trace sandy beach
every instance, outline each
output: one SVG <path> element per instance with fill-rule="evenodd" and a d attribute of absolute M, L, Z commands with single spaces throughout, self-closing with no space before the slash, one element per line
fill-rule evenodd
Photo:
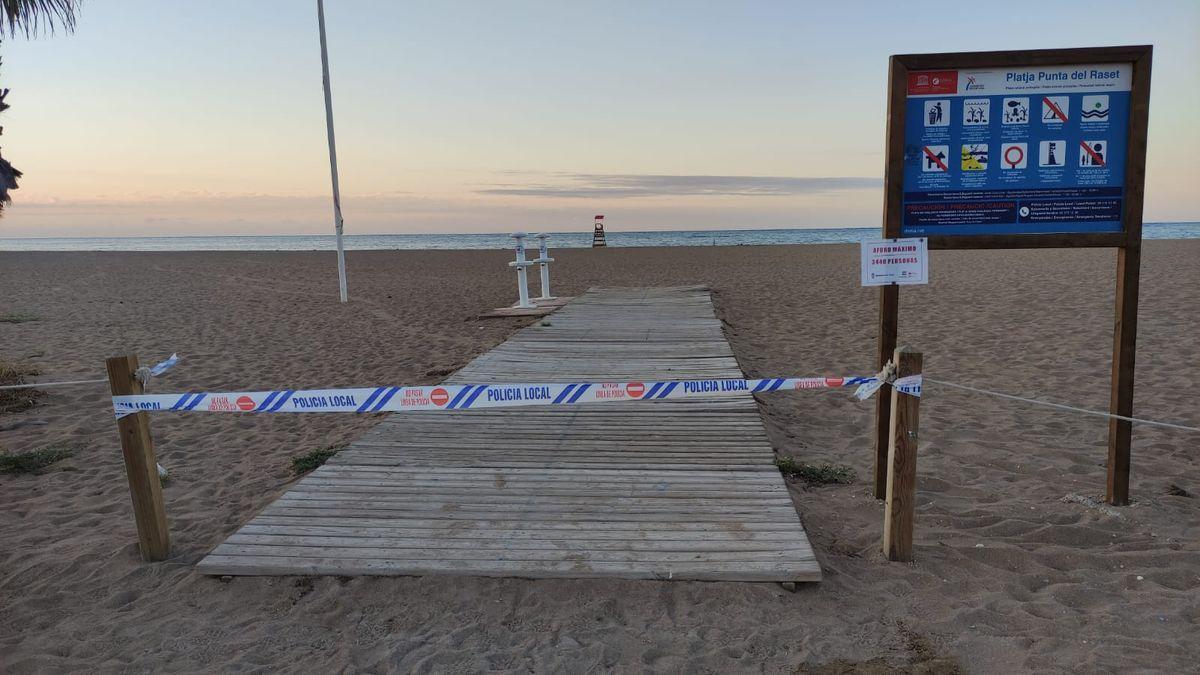
<path fill-rule="evenodd" d="M 1200 435 L 1135 426 L 1130 507 L 1104 507 L 1106 421 L 929 385 L 921 407 L 915 562 L 886 563 L 879 552 L 883 507 L 870 495 L 872 407 L 837 391 L 785 393 L 759 399 L 776 453 L 812 464 L 849 465 L 858 476 L 851 485 L 789 486 L 825 576 L 790 593 L 778 584 L 467 578 L 210 578 L 191 566 L 296 481 L 290 459 L 317 448 L 346 443 L 379 422 L 379 415 L 161 415 L 151 418 L 158 456 L 172 476 L 164 491 L 173 540 L 172 561 L 153 565 L 140 561 L 120 449 L 105 385 L 53 390 L 30 411 L 0 415 L 0 450 L 19 452 L 59 443 L 79 444 L 74 454 L 36 475 L 0 475 L 0 668 L 3 672 L 256 670 L 410 672 L 868 672 L 1189 671 L 1200 653 Z M 532 320 L 476 318 L 516 299 L 508 251 L 349 252 L 350 304 L 338 304 L 333 253 L 0 253 L 0 314 L 27 314 L 36 320 L 0 324 L 0 360 L 41 368 L 43 381 L 101 377 L 106 356 L 135 352 L 148 363 L 178 351 L 184 360 L 151 391 L 200 391 L 435 383 Z M 901 341 L 923 350 L 928 377 L 1098 409 L 1108 407 L 1115 253 L 1112 249 L 934 252 L 930 285 L 901 292 Z M 872 375 L 877 292 L 859 287 L 856 245 L 555 250 L 554 290 L 571 296 L 594 286 L 708 284 L 741 367 L 749 376 Z M 1200 426 L 1200 311 L 1200 240 L 1147 241 L 1143 258 L 1135 411 L 1140 416 Z"/>

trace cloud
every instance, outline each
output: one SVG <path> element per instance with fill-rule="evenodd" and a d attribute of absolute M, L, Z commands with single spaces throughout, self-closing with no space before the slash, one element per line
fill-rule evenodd
<path fill-rule="evenodd" d="M 478 190 L 481 194 L 516 196 L 572 198 L 618 198 L 676 196 L 780 196 L 799 195 L 846 190 L 878 189 L 882 184 L 881 179 L 870 177 L 801 177 L 690 175 L 608 174 L 566 174 L 562 183 L 501 184 Z"/>

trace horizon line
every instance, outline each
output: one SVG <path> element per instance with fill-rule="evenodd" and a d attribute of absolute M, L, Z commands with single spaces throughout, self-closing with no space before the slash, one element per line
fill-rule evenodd
<path fill-rule="evenodd" d="M 263 234 L 199 234 L 167 235 L 75 235 L 49 236 L 12 236 L 0 235 L 0 240 L 80 239 L 172 239 L 195 238 L 318 237 L 335 237 L 334 232 L 323 233 Z M 872 230 L 882 227 L 877 225 L 865 226 L 741 228 L 737 227 L 666 230 L 606 230 L 606 232 L 625 233 L 667 233 L 741 231 L 810 231 L 833 230 Z M 395 232 L 345 233 L 344 237 L 395 236 L 484 236 L 509 235 L 507 231 L 495 232 Z M 1200 225 L 1200 220 L 1179 220 L 1177 221 L 1145 221 L 1142 225 Z M 542 230 L 550 234 L 592 234 L 590 229 L 574 230 Z"/>

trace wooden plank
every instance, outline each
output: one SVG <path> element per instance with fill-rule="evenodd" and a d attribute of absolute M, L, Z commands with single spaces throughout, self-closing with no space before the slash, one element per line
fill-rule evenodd
<path fill-rule="evenodd" d="M 673 482 L 691 480 L 758 480 L 762 472 L 757 469 L 738 469 L 718 470 L 710 468 L 700 469 L 684 469 L 667 475 L 657 471 L 628 470 L 608 468 L 596 469 L 560 469 L 550 470 L 535 468 L 516 467 L 500 469 L 505 476 L 536 476 L 546 478 L 561 478 L 567 480 L 581 480 L 591 477 L 616 477 L 627 476 L 631 479 L 652 479 Z M 434 478 L 446 476 L 476 475 L 480 472 L 450 467 L 390 467 L 366 466 L 344 463 L 335 465 L 327 465 L 319 470 L 324 474 L 335 472 L 351 472 L 357 475 L 409 476 L 416 478 Z"/>
<path fill-rule="evenodd" d="M 421 551 L 437 551 L 443 556 L 447 550 L 588 552 L 597 551 L 612 551 L 654 553 L 692 553 L 718 552 L 723 553 L 751 552 L 755 553 L 804 552 L 807 546 L 800 538 L 744 540 L 706 538 L 638 540 L 619 538 L 598 541 L 590 538 L 565 539 L 560 537 L 511 539 L 507 538 L 472 539 L 453 539 L 436 533 L 425 538 L 412 536 L 409 531 L 393 532 L 393 536 L 373 530 L 355 536 L 340 534 L 334 535 L 239 532 L 225 541 L 226 545 L 276 547 L 318 547 L 352 549 L 415 549 Z"/>
<path fill-rule="evenodd" d="M 591 522 L 701 522 L 723 523 L 771 522 L 775 519 L 794 517 L 794 511 L 782 506 L 769 509 L 751 508 L 704 509 L 658 505 L 650 507 L 615 509 L 595 508 L 548 508 L 541 510 L 534 508 L 522 509 L 507 505 L 440 503 L 435 507 L 424 508 L 416 504 L 389 506 L 376 506 L 360 501 L 325 502 L 305 500 L 277 501 L 262 512 L 268 515 L 315 517 L 374 518 L 378 519 L 397 518 L 483 520 L 489 517 L 534 521 Z"/>
<path fill-rule="evenodd" d="M 251 535 L 278 536 L 373 538 L 402 537 L 413 540 L 435 538 L 447 542 L 462 540 L 484 540 L 511 543 L 519 540 L 546 541 L 556 545 L 577 540 L 604 546 L 614 540 L 622 545 L 647 541 L 658 542 L 684 542 L 685 546 L 697 541 L 720 543 L 736 542 L 740 544 L 773 541 L 805 541 L 794 530 L 744 532 L 714 530 L 694 531 L 664 530 L 651 533 L 644 529 L 628 528 L 621 530 L 599 530 L 592 528 L 578 530 L 519 528 L 502 529 L 493 525 L 484 530 L 450 527 L 432 528 L 417 528 L 394 526 L 355 526 L 281 525 L 273 523 L 260 523 L 257 519 L 243 528 L 227 541 L 240 541 L 239 537 Z"/>
<path fill-rule="evenodd" d="M 465 410 L 393 415 L 276 500 L 199 564 L 208 574 L 474 574 L 490 576 L 814 580 L 821 574 L 779 472 L 753 395 L 730 398 L 611 403 L 555 408 Z M 532 325 L 448 378 L 447 383 L 620 381 L 743 377 L 704 288 L 591 290 L 558 311 L 548 326 Z"/>
<path fill-rule="evenodd" d="M 252 520 L 250 524 L 285 525 L 310 524 L 316 526 L 337 526 L 349 528 L 404 528 L 449 530 L 461 533 L 478 529 L 487 532 L 553 531 L 564 532 L 639 532 L 646 536 L 663 537 L 670 533 L 686 536 L 703 532 L 705 537 L 726 534 L 749 537 L 762 532 L 786 532 L 801 535 L 790 522 L 782 521 L 747 522 L 697 521 L 674 522 L 668 521 L 648 521 L 635 525 L 625 522 L 601 522 L 584 525 L 576 522 L 550 520 L 546 521 L 510 520 L 488 517 L 477 520 L 461 519 L 451 521 L 424 517 L 400 518 L 358 518 L 349 522 L 330 516 L 298 516 L 263 514 Z"/>
<path fill-rule="evenodd" d="M 815 561 L 812 557 L 799 559 L 800 565 L 784 562 L 747 562 L 725 563 L 705 562 L 633 565 L 627 562 L 611 563 L 576 561 L 565 562 L 477 561 L 447 559 L 438 561 L 410 561 L 391 558 L 350 560 L 318 557 L 227 556 L 214 554 L 209 556 L 198 566 L 204 574 L 214 575 L 406 575 L 463 574 L 477 576 L 543 578 L 604 578 L 721 581 L 820 581 L 820 574 Z"/>
<path fill-rule="evenodd" d="M 434 548 L 401 548 L 314 546 L 281 546 L 225 543 L 213 550 L 215 555 L 346 558 L 388 558 L 415 561 L 439 561 L 448 557 L 446 550 Z M 782 561 L 804 552 L 799 549 L 778 547 L 767 551 L 660 551 L 647 550 L 627 551 L 587 550 L 587 562 L 651 562 L 657 563 L 694 562 L 771 562 Z M 511 550 L 471 548 L 465 549 L 454 548 L 452 554 L 455 561 L 547 561 L 552 562 L 582 560 L 581 552 L 574 550 L 542 549 L 515 549 Z"/>

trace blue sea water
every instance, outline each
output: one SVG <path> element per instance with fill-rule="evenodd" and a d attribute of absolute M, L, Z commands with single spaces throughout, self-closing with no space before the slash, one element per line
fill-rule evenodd
<path fill-rule="evenodd" d="M 290 236 L 214 236 L 158 237 L 0 238 L 0 251 L 283 251 L 328 250 L 334 248 L 334 235 L 294 235 Z M 659 231 L 607 231 L 607 242 L 610 247 L 711 246 L 854 243 L 879 237 L 879 228 L 865 228 Z M 346 250 L 507 249 L 513 244 L 507 234 L 494 234 L 400 234 L 346 235 Z M 1146 223 L 1143 229 L 1144 239 L 1200 239 L 1200 222 L 1180 223 Z M 592 232 L 588 231 L 551 232 L 550 248 L 585 248 L 591 246 Z M 536 247 L 536 238 L 527 240 L 529 247 Z"/>

